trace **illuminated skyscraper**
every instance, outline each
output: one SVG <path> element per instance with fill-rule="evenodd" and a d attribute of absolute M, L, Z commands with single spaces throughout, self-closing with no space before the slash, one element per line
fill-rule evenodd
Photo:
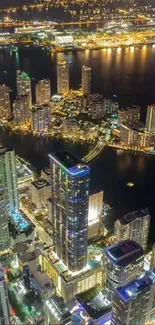
<path fill-rule="evenodd" d="M 51 96 L 51 91 L 50 80 L 48 79 L 43 79 L 45 80 L 41 80 L 36 84 L 35 89 L 36 99 L 36 103 L 40 105 L 48 104 L 50 102 Z"/>
<path fill-rule="evenodd" d="M 83 95 L 88 95 L 90 94 L 91 86 L 91 68 L 86 66 L 83 66 L 82 69 L 82 91 Z"/>
<path fill-rule="evenodd" d="M 63 151 L 50 155 L 51 175 L 52 184 L 51 187 L 51 202 L 53 233 L 53 250 L 59 258 L 67 267 L 73 273 L 81 270 L 85 268 L 87 264 L 87 254 L 88 220 L 88 208 L 89 186 L 89 177 L 90 169 L 84 162 L 70 153 L 65 151 Z"/>
<path fill-rule="evenodd" d="M 115 241 L 117 242 L 128 239 L 136 241 L 144 250 L 146 249 L 147 245 L 148 238 L 150 225 L 150 217 L 148 209 L 142 209 L 137 211 L 131 212 L 116 221 L 114 225 L 114 231 Z"/>
<path fill-rule="evenodd" d="M 62 95 L 68 92 L 69 92 L 69 66 L 67 61 L 61 60 L 59 62 L 58 60 L 57 67 L 57 93 L 60 95 Z"/>
<path fill-rule="evenodd" d="M 138 275 L 142 273 L 144 265 L 144 254 L 143 250 L 140 245 L 133 241 L 129 240 L 126 240 L 112 246 L 109 246 L 104 249 L 104 259 L 105 281 L 105 288 L 107 292 L 108 297 L 111 301 L 113 294 L 114 290 L 118 287 L 123 285 L 130 281 L 134 280 Z"/>
<path fill-rule="evenodd" d="M 17 84 L 17 95 L 20 96 L 24 95 L 28 95 L 29 101 L 29 110 L 32 106 L 32 97 L 31 86 L 31 82 L 30 78 L 27 73 L 23 72 L 19 70 L 17 72 L 16 82 Z"/>
<path fill-rule="evenodd" d="M 19 207 L 18 197 L 17 186 L 16 165 L 15 160 L 15 154 L 13 149 L 8 147 L 0 147 L 0 189 L 1 187 L 0 196 L 0 251 L 3 251 L 9 248 L 10 244 L 10 241 L 8 227 L 8 220 L 11 213 L 15 211 L 18 211 Z"/>
<path fill-rule="evenodd" d="M 0 118 L 7 118 L 11 115 L 10 98 L 9 92 L 9 88 L 3 84 L 4 85 L 0 85 Z"/>
<path fill-rule="evenodd" d="M 155 104 L 151 105 L 150 104 L 147 108 L 147 112 L 146 117 L 145 128 L 146 126 L 147 130 L 152 132 L 155 133 Z"/>
<path fill-rule="evenodd" d="M 10 320 L 9 303 L 7 289 L 4 277 L 4 274 L 2 269 L 0 269 L 0 324 L 3 325 L 10 325 Z"/>
<path fill-rule="evenodd" d="M 31 114 L 31 127 L 34 132 L 45 132 L 49 131 L 49 129 L 51 122 L 51 107 L 47 104 L 43 104 L 45 105 L 39 106 L 35 105 L 32 109 Z"/>
<path fill-rule="evenodd" d="M 31 108 L 29 104 L 30 104 L 29 97 L 29 95 L 25 94 L 20 96 L 14 101 L 13 106 L 14 121 L 17 127 L 18 126 L 23 126 L 25 127 L 30 121 L 30 108 Z"/>
<path fill-rule="evenodd" d="M 133 281 L 117 289 L 114 294 L 113 299 L 112 310 L 111 325 L 135 325 L 154 324 L 150 322 L 154 320 L 155 312 L 155 269 L 154 271 L 148 272 L 138 277 Z"/>

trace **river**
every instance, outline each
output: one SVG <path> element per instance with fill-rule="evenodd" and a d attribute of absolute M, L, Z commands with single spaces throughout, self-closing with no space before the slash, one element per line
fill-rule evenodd
<path fill-rule="evenodd" d="M 25 70 L 33 78 L 32 83 L 32 89 L 39 78 L 51 78 L 52 93 L 56 93 L 56 61 L 59 59 L 65 59 L 71 62 L 70 67 L 70 84 L 72 88 L 77 88 L 81 82 L 81 69 L 82 65 L 90 65 L 92 69 L 92 91 L 102 93 L 107 97 L 116 94 L 119 102 L 123 107 L 129 104 L 140 104 L 142 108 L 141 115 L 142 122 L 145 118 L 147 104 L 155 102 L 155 88 L 154 84 L 155 74 L 155 49 L 151 47 L 146 48 L 124 49 L 120 52 L 115 49 L 109 52 L 103 50 L 99 51 L 91 51 L 63 54 L 49 55 L 42 51 L 34 50 L 24 50 L 16 53 L 4 52 L 0 52 L 0 83 L 5 83 L 14 90 L 11 94 L 14 99 L 16 92 L 15 75 L 18 68 Z M 105 148 L 103 152 L 91 163 L 91 192 L 98 190 L 104 190 L 104 201 L 112 207 L 111 217 L 110 215 L 106 221 L 108 226 L 112 228 L 114 220 L 126 213 L 135 209 L 148 207 L 152 218 L 149 238 L 150 242 L 155 242 L 155 237 L 154 233 L 155 225 L 155 157 L 132 154 L 128 152 L 121 153 L 111 148 Z M 25 136 L 11 133 L 0 130 L 0 143 L 12 145 L 15 149 L 17 154 L 28 160 L 36 167 L 40 170 L 43 167 L 48 164 L 48 153 L 65 148 L 75 153 L 81 157 L 85 155 L 90 149 L 88 145 L 76 144 L 50 139 L 40 138 L 36 138 L 30 135 Z M 131 188 L 127 186 L 127 182 L 132 182 L 136 185 Z M 3 73 L 6 69 L 7 73 Z"/>

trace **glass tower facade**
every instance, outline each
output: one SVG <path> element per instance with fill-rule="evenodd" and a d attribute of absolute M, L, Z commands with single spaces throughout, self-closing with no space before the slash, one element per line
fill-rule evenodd
<path fill-rule="evenodd" d="M 9 306 L 9 302 L 7 289 L 4 277 L 4 274 L 2 269 L 0 269 L 0 324 L 3 325 L 10 325 L 10 321 Z"/>
<path fill-rule="evenodd" d="M 88 226 L 88 208 L 89 186 L 89 178 L 90 170 L 88 166 L 82 161 L 68 152 L 64 151 L 50 155 L 51 177 L 52 182 L 51 187 L 51 217 L 53 229 L 53 250 L 71 272 L 76 272 L 81 270 L 87 266 L 87 248 Z"/>

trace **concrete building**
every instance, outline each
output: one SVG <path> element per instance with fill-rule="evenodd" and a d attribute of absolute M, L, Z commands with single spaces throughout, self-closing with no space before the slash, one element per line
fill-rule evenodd
<path fill-rule="evenodd" d="M 117 289 L 116 290 L 113 297 L 112 310 L 111 324 L 114 325 L 123 325 L 121 324 L 130 325 L 137 324 L 141 325 L 148 324 L 154 324 L 150 321 L 154 321 L 155 311 L 155 271 L 151 271 L 137 277 L 134 281 L 130 282 L 123 286 Z"/>
<path fill-rule="evenodd" d="M 87 95 L 88 96 L 90 94 L 91 90 L 91 68 L 86 66 L 83 66 L 82 69 L 82 91 L 83 95 Z"/>
<path fill-rule="evenodd" d="M 52 212 L 53 236 L 53 248 L 54 252 L 63 262 L 71 272 L 78 272 L 84 269 L 87 265 L 87 248 L 88 226 L 88 207 L 89 185 L 89 178 L 90 168 L 81 160 L 72 154 L 66 151 L 60 151 L 50 155 L 51 177 L 52 181 L 51 188 Z"/>
<path fill-rule="evenodd" d="M 0 324 L 3 325 L 10 325 L 10 319 L 9 302 L 7 288 L 5 281 L 3 270 L 0 267 Z"/>
<path fill-rule="evenodd" d="M 120 136 L 121 142 L 123 145 L 127 145 L 127 146 L 138 150 L 153 146 L 155 145 L 155 135 L 154 135 L 150 132 L 146 131 L 143 124 L 139 122 L 133 124 L 123 123 L 120 126 Z"/>
<path fill-rule="evenodd" d="M 28 105 L 30 109 L 32 106 L 32 97 L 31 86 L 31 82 L 30 78 L 27 73 L 23 72 L 24 71 L 17 70 L 16 80 L 17 88 L 17 94 L 19 97 L 25 95 L 29 96 L 28 97 L 29 105 Z"/>
<path fill-rule="evenodd" d="M 104 115 L 109 114 L 117 113 L 118 109 L 118 103 L 113 101 L 110 99 L 108 99 L 104 98 L 103 101 L 103 111 Z"/>
<path fill-rule="evenodd" d="M 150 268 L 155 269 L 155 244 L 154 242 L 152 249 L 152 256 L 151 257 Z"/>
<path fill-rule="evenodd" d="M 31 128 L 33 132 L 48 132 L 50 128 L 51 120 L 51 109 L 50 105 L 46 104 L 43 104 L 45 105 L 39 106 L 35 105 L 32 109 L 31 112 Z"/>
<path fill-rule="evenodd" d="M 58 95 L 62 95 L 68 93 L 69 91 L 69 66 L 67 62 L 68 61 L 60 60 L 57 64 L 57 93 Z"/>
<path fill-rule="evenodd" d="M 10 96 L 9 92 L 9 88 L 3 84 L 4 85 L 0 85 L 0 117 L 1 119 L 5 118 L 6 120 L 9 116 L 10 118 L 11 113 Z"/>
<path fill-rule="evenodd" d="M 42 169 L 41 172 L 41 178 L 47 179 L 46 180 L 50 185 L 51 181 L 51 173 L 50 168 L 46 167 Z"/>
<path fill-rule="evenodd" d="M 88 238 L 92 238 L 96 236 L 103 235 L 104 233 L 104 227 L 102 222 L 103 210 L 103 191 L 96 193 L 89 196 L 88 215 Z"/>
<path fill-rule="evenodd" d="M 51 97 L 51 89 L 50 80 L 48 79 L 43 79 L 45 80 L 41 80 L 36 84 L 35 89 L 36 103 L 39 105 L 49 104 Z"/>
<path fill-rule="evenodd" d="M 27 94 L 19 96 L 15 101 L 14 100 L 13 106 L 14 122 L 17 127 L 22 127 L 29 126 L 30 118 L 30 108 L 31 108 L 29 104 L 29 96 Z"/>
<path fill-rule="evenodd" d="M 45 302 L 44 309 L 45 325 L 50 325 L 54 324 L 61 325 L 72 325 L 71 315 L 67 306 L 62 297 L 56 295 L 52 295 L 52 297 Z"/>
<path fill-rule="evenodd" d="M 148 234 L 149 236 L 150 220 L 151 218 L 148 209 L 142 209 L 137 211 L 131 212 L 117 220 L 114 225 L 114 232 L 115 242 L 119 242 L 119 241 L 128 239 L 136 241 L 144 250 L 147 248 Z"/>
<path fill-rule="evenodd" d="M 133 105 L 133 106 L 125 108 L 126 109 L 119 109 L 118 112 L 118 121 L 120 124 L 124 122 L 131 123 L 138 122 L 140 119 L 140 106 Z"/>
<path fill-rule="evenodd" d="M 50 186 L 46 179 L 41 178 L 41 179 L 36 180 L 31 183 L 31 194 L 32 202 L 35 204 L 37 208 L 41 208 L 43 206 L 47 204 L 47 200 L 50 196 L 51 195 Z"/>
<path fill-rule="evenodd" d="M 155 133 L 155 104 L 147 106 L 147 111 L 145 125 L 146 129 L 151 132 Z"/>
<path fill-rule="evenodd" d="M 143 250 L 140 245 L 133 241 L 129 240 L 126 240 L 105 248 L 104 250 L 103 265 L 105 272 L 105 287 L 109 300 L 111 300 L 114 292 L 117 287 L 122 286 L 130 281 L 136 279 L 138 275 L 142 273 L 144 265 L 144 254 Z"/>

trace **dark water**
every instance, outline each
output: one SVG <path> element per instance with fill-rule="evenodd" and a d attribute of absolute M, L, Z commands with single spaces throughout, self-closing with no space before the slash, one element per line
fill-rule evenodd
<path fill-rule="evenodd" d="M 77 88 L 81 81 L 81 68 L 83 64 L 89 64 L 92 68 L 92 91 L 97 91 L 109 96 L 113 94 L 117 94 L 119 102 L 123 105 L 133 103 L 142 105 L 142 121 L 145 117 L 146 105 L 155 101 L 155 49 L 150 47 L 146 50 L 142 48 L 133 50 L 125 49 L 119 54 L 116 49 L 109 53 L 103 51 L 81 52 L 74 54 L 70 53 L 67 55 L 59 54 L 52 57 L 41 51 L 32 51 L 28 50 L 13 54 L 4 52 L 0 52 L 0 82 L 4 82 L 9 85 L 12 89 L 15 89 L 15 72 L 17 68 L 23 69 L 30 74 L 31 78 L 36 78 L 32 82 L 34 86 L 37 81 L 42 78 L 51 78 L 52 93 L 56 93 L 56 61 L 63 58 L 73 62 L 70 66 L 70 83 L 72 88 Z M 104 190 L 104 200 L 112 206 L 112 214 L 107 223 L 112 227 L 114 220 L 124 214 L 135 209 L 148 207 L 152 218 L 150 233 L 150 241 L 154 243 L 155 239 L 154 231 L 155 229 L 155 157 L 149 156 L 137 155 L 129 153 L 120 153 L 107 147 L 100 156 L 91 163 L 91 191 L 100 190 Z M 87 153 L 90 149 L 88 145 L 74 144 L 61 141 L 51 140 L 36 138 L 29 136 L 13 135 L 1 130 L 0 133 L 0 142 L 12 145 L 15 149 L 17 153 L 28 160 L 39 169 L 48 164 L 48 153 L 57 150 L 65 148 L 71 150 L 81 157 Z M 135 186 L 131 188 L 127 187 L 127 182 L 133 182 Z M 12 97 L 15 97 L 15 92 L 12 92 Z M 8 70 L 7 74 L 2 71 Z"/>

